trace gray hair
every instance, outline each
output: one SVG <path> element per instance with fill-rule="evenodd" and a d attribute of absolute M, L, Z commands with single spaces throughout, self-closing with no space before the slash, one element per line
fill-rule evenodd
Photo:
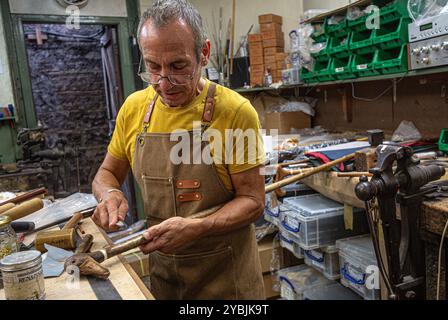
<path fill-rule="evenodd" d="M 203 45 L 207 38 L 205 30 L 202 23 L 202 18 L 197 9 L 185 0 L 156 0 L 151 7 L 144 12 L 139 23 L 137 34 L 138 43 L 140 44 L 140 34 L 145 23 L 150 19 L 155 27 L 162 27 L 173 21 L 175 19 L 181 19 L 192 29 L 195 45 L 195 51 L 197 60 L 199 61 Z"/>

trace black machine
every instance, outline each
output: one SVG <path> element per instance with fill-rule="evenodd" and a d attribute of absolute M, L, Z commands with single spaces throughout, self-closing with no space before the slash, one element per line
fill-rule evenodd
<path fill-rule="evenodd" d="M 380 271 L 389 293 L 389 299 L 396 300 L 425 299 L 425 268 L 424 247 L 420 235 L 420 220 L 421 207 L 424 195 L 433 192 L 437 186 L 427 184 L 442 177 L 445 173 L 445 167 L 432 164 L 426 166 L 421 164 L 414 156 L 411 148 L 389 143 L 383 143 L 377 147 L 377 166 L 369 171 L 374 175 L 369 181 L 364 175 L 356 187 L 355 191 L 358 198 L 365 201 L 369 224 Z M 382 253 L 379 237 L 379 226 L 380 222 L 384 238 L 384 253 Z"/>
<path fill-rule="evenodd" d="M 233 70 L 232 74 L 230 74 L 229 78 L 229 82 L 230 88 L 234 89 L 243 87 L 250 84 L 249 64 L 249 60 L 248 57 L 237 57 L 239 58 L 234 58 L 233 65 Z"/>

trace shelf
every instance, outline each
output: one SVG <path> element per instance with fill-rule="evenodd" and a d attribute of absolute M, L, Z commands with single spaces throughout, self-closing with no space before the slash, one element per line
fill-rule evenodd
<path fill-rule="evenodd" d="M 340 8 L 336 9 L 320 15 L 314 17 L 310 19 L 304 21 L 303 24 L 313 23 L 318 22 L 324 22 L 325 18 L 329 16 L 340 14 L 344 13 L 345 14 L 348 8 L 356 6 L 366 6 L 371 4 L 373 0 L 358 0 L 358 1 Z"/>
<path fill-rule="evenodd" d="M 250 88 L 246 89 L 242 88 L 238 89 L 235 89 L 236 92 L 243 93 L 259 92 L 268 91 L 275 91 L 285 89 L 297 88 L 304 87 L 315 87 L 328 86 L 342 84 L 363 82 L 378 81 L 392 79 L 399 79 L 405 77 L 411 77 L 418 76 L 429 75 L 448 72 L 448 66 L 434 68 L 410 71 L 403 73 L 392 74 L 358 78 L 355 79 L 341 80 L 314 83 L 310 84 L 284 85 L 277 88 L 270 87 L 260 88 Z"/>

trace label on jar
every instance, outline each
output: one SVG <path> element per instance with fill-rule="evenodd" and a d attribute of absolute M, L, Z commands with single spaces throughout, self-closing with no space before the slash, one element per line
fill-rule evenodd
<path fill-rule="evenodd" d="M 3 280 L 5 295 L 6 300 L 41 300 L 45 299 L 45 293 L 43 272 L 41 268 L 36 270 L 35 268 L 31 272 L 28 270 L 23 270 L 12 272 L 3 272 Z"/>

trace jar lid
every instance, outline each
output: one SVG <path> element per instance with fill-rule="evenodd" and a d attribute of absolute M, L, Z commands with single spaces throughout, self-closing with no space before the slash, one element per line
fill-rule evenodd
<path fill-rule="evenodd" d="M 34 250 L 30 250 L 28 251 L 24 251 L 11 254 L 3 258 L 0 262 L 0 269 L 4 271 L 14 271 L 26 269 L 34 266 L 42 262 L 41 256 L 41 252 Z"/>
<path fill-rule="evenodd" d="M 11 218 L 7 215 L 0 215 L 0 228 L 3 227 L 4 227 L 10 224 L 11 222 Z"/>

